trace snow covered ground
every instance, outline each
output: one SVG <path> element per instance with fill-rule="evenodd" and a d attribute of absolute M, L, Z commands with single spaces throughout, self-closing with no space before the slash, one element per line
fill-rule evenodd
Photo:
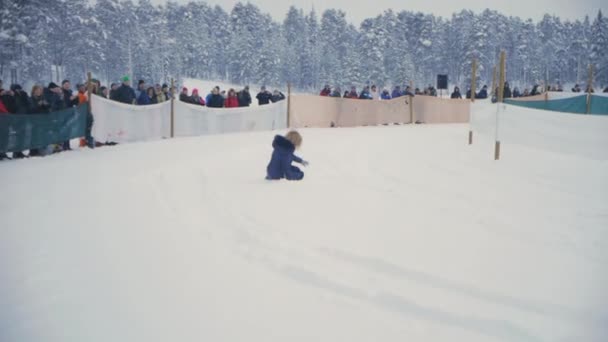
<path fill-rule="evenodd" d="M 468 125 L 416 125 L 343 129 L 305 129 L 301 155 L 311 163 L 301 183 L 263 181 L 274 132 L 220 135 L 76 151 L 48 157 L 0 163 L 2 194 L 0 201 L 0 341 L 426 341 L 607 341 L 608 333 L 608 118 L 545 112 L 507 106 L 501 117 L 502 159 L 493 161 L 495 104 L 477 103 L 474 107 L 475 144 L 467 146 Z"/>

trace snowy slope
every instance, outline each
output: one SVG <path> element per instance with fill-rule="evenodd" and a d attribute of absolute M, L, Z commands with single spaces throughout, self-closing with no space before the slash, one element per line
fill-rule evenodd
<path fill-rule="evenodd" d="M 0 163 L 3 194 L 0 198 L 0 328 L 0 341 L 511 341 L 606 341 L 608 337 L 608 142 L 608 120 L 589 117 L 506 108 L 502 161 L 493 161 L 493 113 L 496 107 L 479 102 L 475 107 L 476 144 L 466 145 L 468 125 L 429 125 L 303 130 L 304 144 L 300 154 L 311 162 L 302 183 L 263 181 L 273 133 L 232 134 L 85 150 L 44 158 Z"/>

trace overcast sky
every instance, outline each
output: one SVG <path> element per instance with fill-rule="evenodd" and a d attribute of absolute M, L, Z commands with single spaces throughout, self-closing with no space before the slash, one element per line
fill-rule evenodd
<path fill-rule="evenodd" d="M 596 16 L 598 9 L 602 9 L 603 14 L 608 14 L 608 1 L 604 0 L 496 0 L 489 1 L 483 0 L 385 0 L 253 0 L 248 1 L 255 4 L 265 13 L 269 13 L 277 20 L 282 21 L 291 4 L 303 9 L 307 12 L 314 6 L 319 16 L 325 9 L 332 8 L 341 9 L 345 11 L 350 22 L 358 25 L 363 19 L 375 16 L 390 8 L 397 12 L 403 10 L 420 11 L 446 17 L 450 17 L 452 13 L 465 9 L 471 9 L 477 13 L 488 7 L 509 16 L 518 16 L 524 19 L 531 18 L 536 21 L 540 20 L 545 13 L 554 14 L 564 19 L 582 19 L 587 13 L 592 18 Z M 229 11 L 239 0 L 207 0 L 206 2 L 211 5 L 219 4 Z M 158 4 L 166 3 L 168 0 L 151 0 Z M 191 0 L 172 0 L 181 3 L 186 3 Z"/>

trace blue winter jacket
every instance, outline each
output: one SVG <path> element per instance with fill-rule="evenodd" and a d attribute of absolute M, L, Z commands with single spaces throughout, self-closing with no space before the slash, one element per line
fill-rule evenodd
<path fill-rule="evenodd" d="M 401 96 L 403 96 L 403 94 L 401 90 L 395 89 L 394 89 L 392 93 L 392 98 L 397 98 Z"/>
<path fill-rule="evenodd" d="M 272 155 L 270 162 L 267 167 L 267 174 L 266 179 L 272 180 L 276 180 L 284 178 L 288 180 L 300 180 L 304 177 L 304 173 L 299 168 L 292 166 L 292 162 L 302 163 L 302 159 L 295 155 L 294 156 L 295 146 L 283 136 L 277 135 L 274 139 L 272 145 L 274 149 Z"/>
<path fill-rule="evenodd" d="M 148 92 L 142 91 L 139 96 L 137 100 L 138 105 L 149 105 L 151 104 L 151 100 L 147 93 Z"/>
<path fill-rule="evenodd" d="M 386 100 L 390 100 L 391 98 L 391 97 L 388 92 L 385 93 L 384 91 L 381 95 L 381 99 Z"/>

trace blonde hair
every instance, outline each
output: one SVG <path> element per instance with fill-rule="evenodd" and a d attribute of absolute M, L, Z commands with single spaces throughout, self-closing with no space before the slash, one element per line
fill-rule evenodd
<path fill-rule="evenodd" d="M 297 131 L 293 130 L 289 132 L 288 132 L 285 137 L 288 140 L 297 148 L 301 146 L 303 140 L 301 135 Z"/>
<path fill-rule="evenodd" d="M 43 88 L 39 85 L 34 85 L 32 88 L 31 92 L 31 96 L 35 96 L 34 95 L 37 89 L 43 90 Z"/>

